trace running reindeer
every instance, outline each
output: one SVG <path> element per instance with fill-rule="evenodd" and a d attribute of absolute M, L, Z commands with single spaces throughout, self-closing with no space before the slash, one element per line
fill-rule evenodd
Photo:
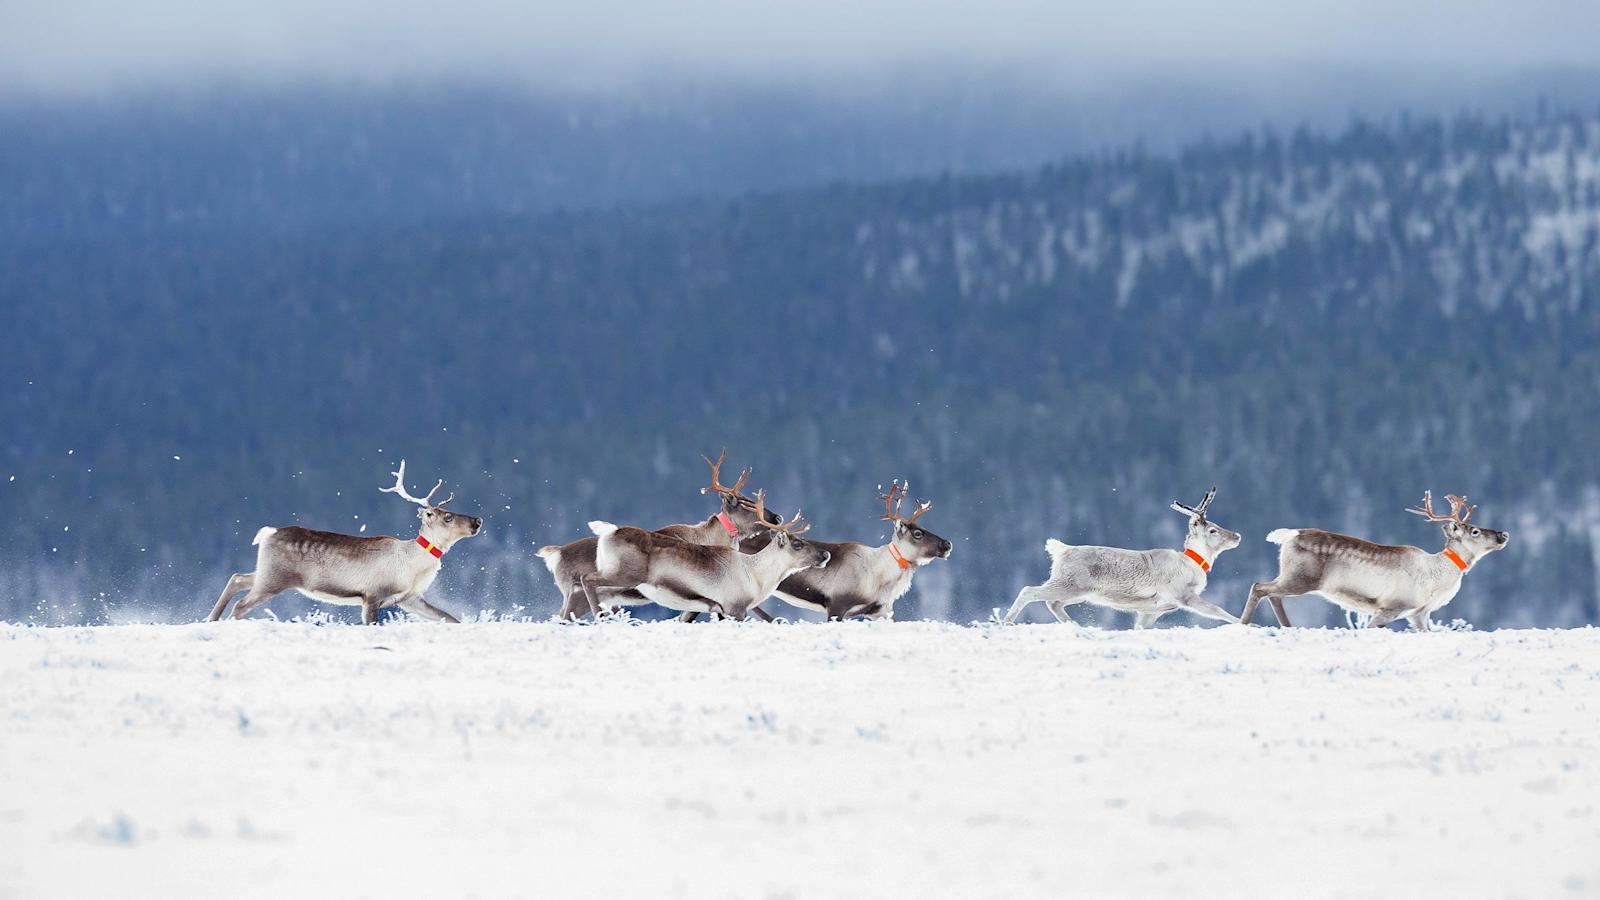
<path fill-rule="evenodd" d="M 768 597 L 783 579 L 797 571 L 829 564 L 830 552 L 799 537 L 809 526 L 802 524 L 800 512 L 787 523 L 772 524 L 766 517 L 764 492 L 757 491 L 754 526 L 769 531 L 772 539 L 758 552 L 745 554 L 734 548 L 701 545 L 660 533 L 598 521 L 588 523 L 598 538 L 595 571 L 580 578 L 591 609 L 599 609 L 610 595 L 632 589 L 658 605 L 682 611 L 711 612 L 743 620 L 750 608 Z"/>
<path fill-rule="evenodd" d="M 1446 516 L 1434 513 L 1430 491 L 1425 493 L 1421 507 L 1406 509 L 1432 523 L 1442 523 L 1446 547 L 1437 555 L 1413 546 L 1382 545 L 1346 535 L 1314 529 L 1277 529 L 1268 534 L 1267 541 L 1280 545 L 1279 574 L 1273 581 L 1254 583 L 1240 619 L 1248 625 L 1262 597 L 1268 599 L 1281 627 L 1291 625 L 1282 602 L 1284 597 L 1317 594 L 1342 608 L 1370 617 L 1366 627 L 1378 628 L 1404 616 L 1412 628 L 1423 631 L 1431 629 L 1430 614 L 1446 605 L 1458 592 L 1464 575 L 1481 557 L 1506 546 L 1509 534 L 1468 524 L 1474 509 L 1463 496 L 1445 495 L 1452 509 Z"/>
<path fill-rule="evenodd" d="M 1135 628 L 1150 628 L 1163 614 L 1180 608 L 1200 616 L 1235 623 L 1240 621 L 1225 610 L 1201 598 L 1210 568 L 1219 554 L 1240 544 L 1240 535 L 1210 522 L 1206 513 L 1218 489 L 1212 487 L 1196 508 L 1174 501 L 1170 508 L 1190 518 L 1182 551 L 1158 549 L 1140 551 L 1092 546 L 1070 546 L 1051 538 L 1044 546 L 1052 561 L 1050 578 L 1042 585 L 1022 588 L 1004 619 L 1005 624 L 1011 624 L 1028 604 L 1043 601 L 1058 621 L 1071 624 L 1064 607 L 1086 602 L 1136 614 Z"/>
<path fill-rule="evenodd" d="M 919 518 L 931 509 L 932 502 L 922 500 L 910 516 L 901 516 L 901 506 L 910 485 L 894 480 L 888 492 L 877 497 L 886 504 L 882 519 L 893 523 L 888 543 L 877 548 L 854 542 L 834 543 L 814 542 L 832 556 L 827 568 L 806 569 L 788 576 L 776 587 L 776 595 L 795 607 L 824 612 L 829 620 L 859 615 L 874 619 L 893 619 L 893 603 L 909 590 L 916 568 L 950 556 L 954 545 L 918 524 Z"/>
<path fill-rule="evenodd" d="M 440 570 L 442 558 L 458 540 L 480 533 L 483 519 L 445 509 L 454 494 L 435 505 L 431 499 L 443 483 L 441 479 L 422 499 L 410 495 L 405 488 L 405 460 L 393 474 L 396 484 L 380 491 L 394 494 L 419 506 L 420 532 L 412 541 L 385 536 L 368 537 L 313 530 L 297 526 L 261 528 L 251 543 L 258 548 L 255 571 L 232 575 L 207 620 L 220 620 L 231 597 L 243 589 L 250 592 L 234 606 L 233 618 L 241 618 L 279 593 L 293 589 L 312 599 L 328 603 L 361 606 L 363 624 L 376 624 L 380 609 L 395 606 L 424 618 L 454 623 L 457 619 L 427 602 L 425 594 Z"/>
<path fill-rule="evenodd" d="M 721 497 L 721 509 L 702 523 L 666 525 L 656 533 L 704 546 L 733 547 L 758 536 L 756 503 L 741 493 L 752 471 L 745 468 L 731 487 L 720 483 L 720 470 L 725 461 L 727 452 L 725 447 L 715 462 L 703 456 L 711 471 L 711 484 L 700 489 L 702 494 L 715 493 Z M 580 604 L 591 614 L 598 614 L 599 610 L 589 607 L 580 583 L 583 577 L 596 571 L 597 536 L 590 536 L 562 545 L 551 545 L 540 548 L 537 552 L 551 573 L 564 601 L 558 618 L 566 622 L 581 617 Z M 652 602 L 637 590 L 628 589 L 607 594 L 611 607 L 643 605 Z M 773 514 L 762 512 L 769 524 L 780 524 L 782 519 Z"/>

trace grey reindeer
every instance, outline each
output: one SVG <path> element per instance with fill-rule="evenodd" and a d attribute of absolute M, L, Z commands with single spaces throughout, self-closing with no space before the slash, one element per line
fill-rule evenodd
<path fill-rule="evenodd" d="M 595 572 L 583 576 L 581 583 L 592 609 L 601 609 L 607 595 L 633 589 L 658 605 L 681 611 L 712 612 L 743 620 L 751 607 L 766 599 L 784 578 L 802 569 L 827 566 L 831 554 L 799 536 L 806 530 L 799 513 L 788 523 L 772 524 L 765 518 L 765 492 L 756 492 L 755 526 L 772 532 L 772 539 L 760 551 L 747 554 L 731 547 L 705 546 L 656 532 L 598 521 L 588 523 L 598 538 Z"/>
<path fill-rule="evenodd" d="M 207 620 L 215 622 L 225 613 L 230 598 L 240 591 L 250 592 L 235 605 L 232 618 L 241 618 L 276 595 L 291 589 L 320 602 L 361 607 L 363 624 L 376 624 L 380 610 L 393 605 L 424 618 L 454 623 L 457 619 L 429 603 L 425 595 L 441 568 L 443 555 L 459 540 L 480 533 L 483 519 L 444 509 L 454 494 L 435 505 L 430 501 L 442 484 L 442 479 L 421 499 L 408 494 L 405 487 L 405 463 L 402 459 L 392 487 L 380 489 L 419 505 L 420 533 L 415 539 L 399 539 L 387 536 L 355 536 L 294 526 L 261 528 L 251 543 L 258 547 L 255 571 L 232 575 Z"/>
<path fill-rule="evenodd" d="M 711 471 L 710 484 L 700 489 L 702 494 L 715 493 L 720 496 L 720 510 L 701 523 L 668 525 L 658 529 L 658 533 L 704 546 L 739 547 L 743 541 L 748 552 L 756 549 L 747 542 L 759 533 L 755 528 L 756 503 L 741 492 L 752 471 L 745 468 L 731 487 L 720 483 L 720 470 L 726 459 L 727 451 L 724 447 L 716 462 L 703 456 Z M 596 572 L 596 557 L 599 540 L 597 536 L 589 536 L 566 544 L 542 546 L 537 553 L 551 573 L 564 602 L 557 617 L 565 622 L 579 619 L 584 611 L 597 615 L 601 610 L 589 608 L 581 583 L 583 576 Z M 652 602 L 637 590 L 629 589 L 607 593 L 608 608 L 643 605 Z M 782 523 L 774 514 L 762 512 L 769 524 Z"/>
<path fill-rule="evenodd" d="M 1280 545 L 1279 574 L 1274 580 L 1253 584 L 1241 618 L 1248 625 L 1261 599 L 1268 599 L 1281 627 L 1291 625 L 1282 602 L 1285 597 L 1316 594 L 1342 608 L 1370 617 L 1366 625 L 1376 629 L 1404 616 L 1414 630 L 1431 630 L 1430 615 L 1451 601 L 1460 589 L 1463 577 L 1482 557 L 1506 546 L 1510 534 L 1468 524 L 1474 509 L 1463 496 L 1446 494 L 1452 510 L 1443 516 L 1433 512 L 1431 492 L 1425 492 L 1421 507 L 1406 509 L 1432 523 L 1442 523 L 1446 546 L 1437 555 L 1413 546 L 1381 545 L 1350 536 L 1314 529 L 1277 529 L 1268 534 L 1267 541 Z"/>
<path fill-rule="evenodd" d="M 1072 546 L 1050 538 L 1044 546 L 1051 559 L 1051 575 L 1043 585 L 1023 587 L 1003 621 L 1010 625 L 1030 603 L 1043 601 L 1058 621 L 1071 624 L 1064 607 L 1085 602 L 1136 614 L 1135 628 L 1148 628 L 1167 612 L 1182 609 L 1200 616 L 1235 623 L 1240 621 L 1221 607 L 1199 597 L 1207 582 L 1207 575 L 1217 556 L 1240 543 L 1240 535 L 1210 522 L 1206 513 L 1218 489 L 1213 486 L 1196 508 L 1174 501 L 1170 507 L 1190 518 L 1182 550 L 1156 549 L 1139 551 L 1095 546 Z"/>

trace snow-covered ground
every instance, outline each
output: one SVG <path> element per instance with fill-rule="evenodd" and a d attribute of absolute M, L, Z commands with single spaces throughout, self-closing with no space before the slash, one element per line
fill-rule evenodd
<path fill-rule="evenodd" d="M 249 621 L 210 625 L 0 629 L 0 897 L 221 896 L 1068 897 L 1600 897 L 1600 630 L 1407 633 L 1225 628 L 1102 633 L 1047 624 L 1006 628 L 903 623 L 560 626 L 546 623 L 357 626 Z"/>

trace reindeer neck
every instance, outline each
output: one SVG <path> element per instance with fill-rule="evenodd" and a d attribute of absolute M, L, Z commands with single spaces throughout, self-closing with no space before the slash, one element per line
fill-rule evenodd
<path fill-rule="evenodd" d="M 747 569 L 764 587 L 769 583 L 773 589 L 791 572 L 789 558 L 784 550 L 779 547 L 777 541 L 771 541 L 757 552 L 749 554 L 738 554 L 736 558 L 745 562 Z"/>
<path fill-rule="evenodd" d="M 1185 565 L 1193 565 L 1203 578 L 1208 574 L 1211 568 L 1215 563 L 1215 557 L 1210 548 L 1201 542 L 1192 539 L 1186 536 L 1181 553 L 1185 558 Z"/>
<path fill-rule="evenodd" d="M 460 538 L 460 536 L 446 536 L 438 534 L 436 529 L 424 525 L 419 531 L 420 535 L 443 553 L 447 553 Z M 418 550 L 427 550 L 419 545 Z M 436 558 L 435 562 L 442 561 Z"/>
<path fill-rule="evenodd" d="M 1463 575 L 1475 565 L 1479 555 L 1474 553 L 1454 538 L 1449 538 L 1438 556 L 1449 563 L 1451 574 Z"/>

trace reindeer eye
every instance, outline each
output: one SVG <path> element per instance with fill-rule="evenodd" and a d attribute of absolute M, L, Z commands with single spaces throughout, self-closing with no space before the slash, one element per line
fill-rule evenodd
<path fill-rule="evenodd" d="M 1472 535 L 1477 536 L 1481 534 L 1480 530 L 1477 528 L 1472 528 Z"/>
<path fill-rule="evenodd" d="M 447 523 L 453 522 L 453 515 L 446 515 L 443 520 Z"/>
<path fill-rule="evenodd" d="M 924 537 L 924 533 L 920 530 L 914 530 L 913 535 L 914 539 L 920 540 Z"/>
<path fill-rule="evenodd" d="M 1212 528 L 1208 530 L 1210 534 L 1214 535 L 1218 534 L 1218 530 L 1216 528 Z"/>

